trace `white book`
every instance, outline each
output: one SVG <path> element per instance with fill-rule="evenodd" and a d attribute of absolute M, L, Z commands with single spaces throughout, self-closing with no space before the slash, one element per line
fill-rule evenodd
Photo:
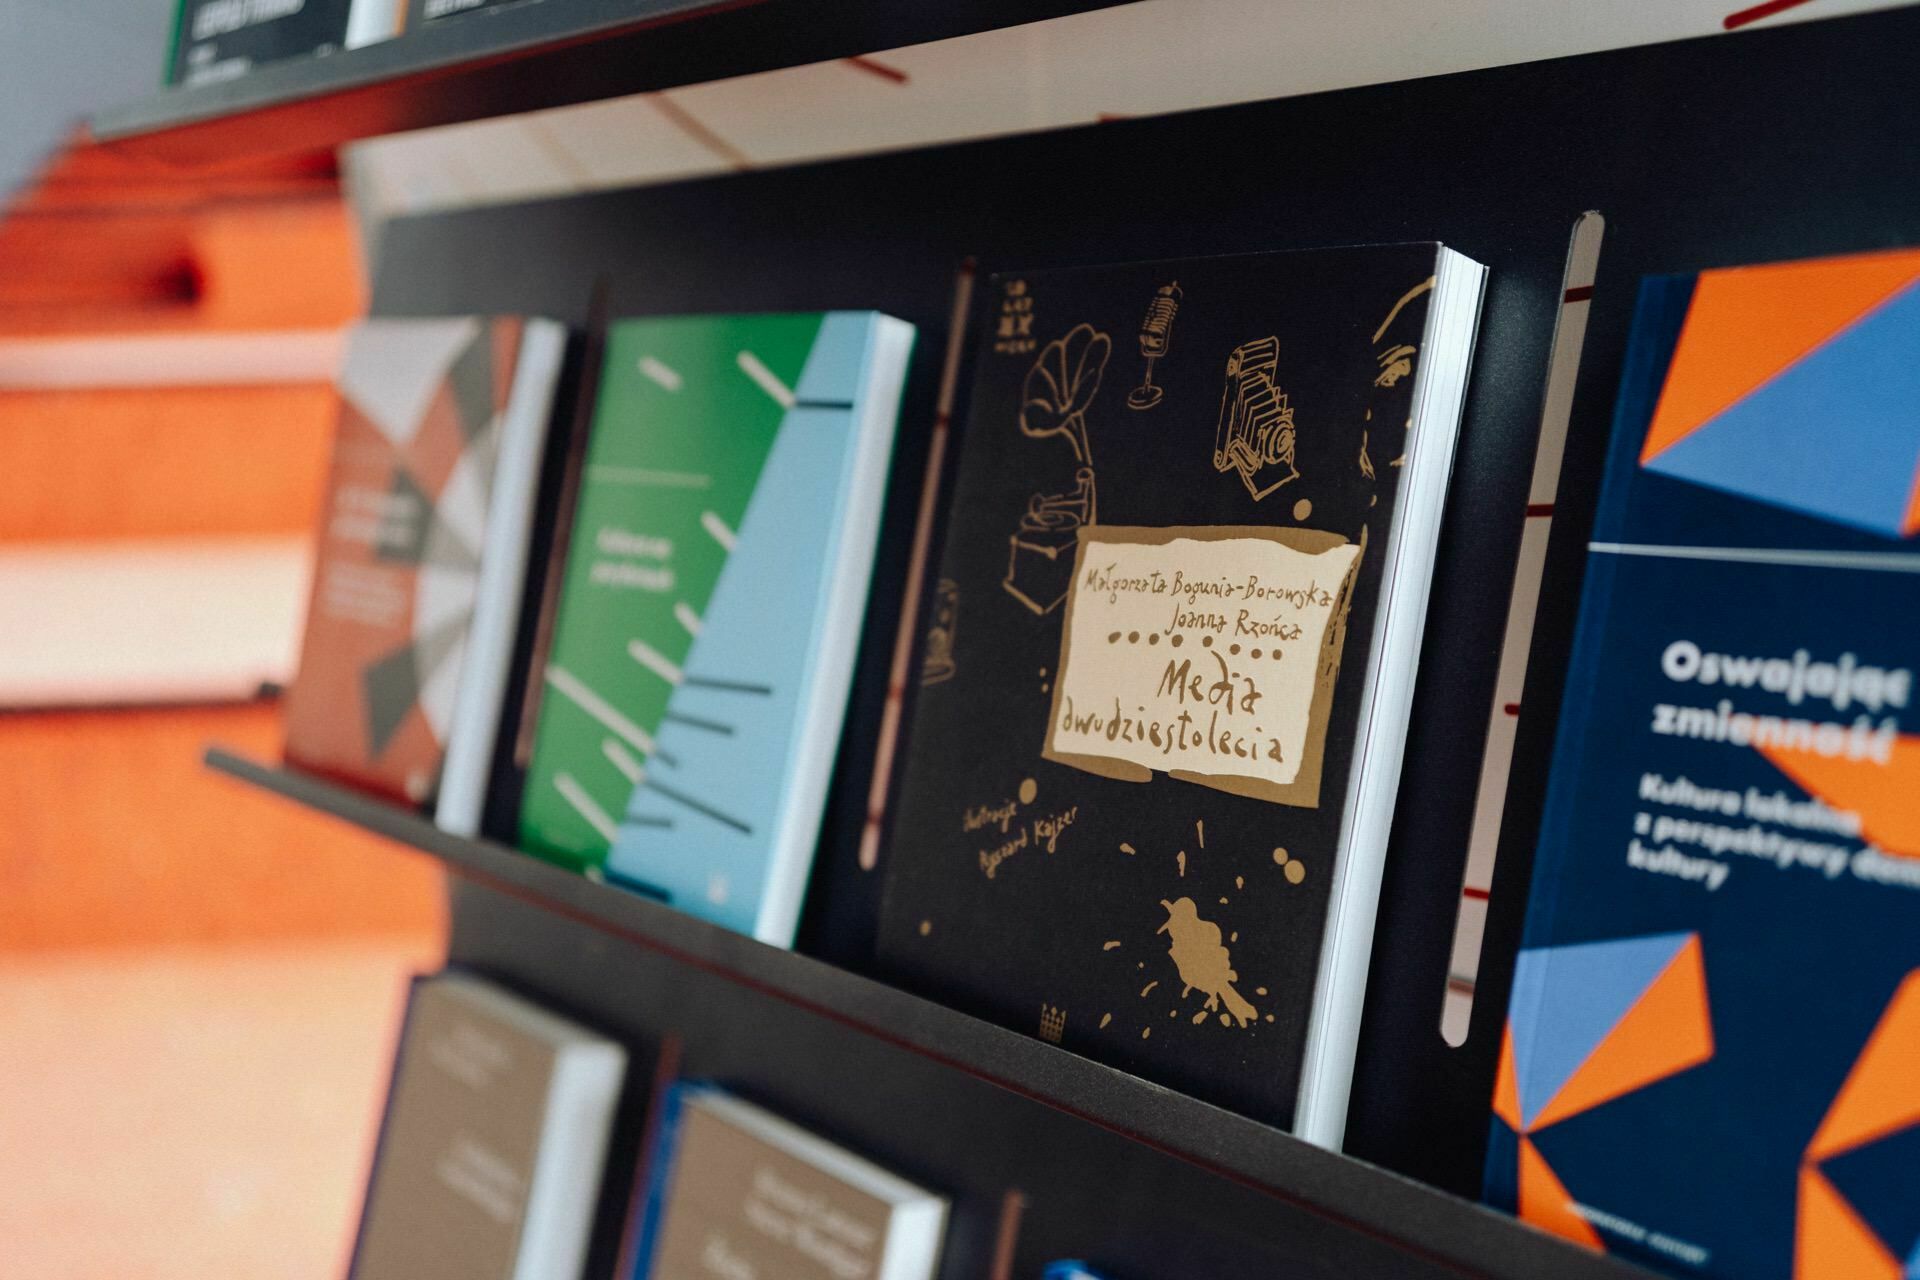
<path fill-rule="evenodd" d="M 447 742 L 435 822 L 450 834 L 478 836 L 523 598 L 534 513 L 556 386 L 566 347 L 566 329 L 556 321 L 535 318 L 526 323 L 512 387 L 503 416 L 466 654 Z"/>
<path fill-rule="evenodd" d="M 351 1273 L 356 1280 L 462 1280 L 482 1276 L 522 1280 L 576 1280 L 584 1261 L 608 1138 L 628 1060 L 624 1047 L 474 976 L 450 971 L 422 981 L 415 986 Z"/>
<path fill-rule="evenodd" d="M 948 1212 L 947 1200 L 766 1110 L 707 1085 L 686 1082 L 675 1087 L 663 1111 L 648 1185 L 638 1207 L 636 1280 L 668 1280 L 712 1276 L 778 1277 L 782 1280 L 842 1280 L 853 1275 L 879 1280 L 930 1280 L 937 1268 Z"/>

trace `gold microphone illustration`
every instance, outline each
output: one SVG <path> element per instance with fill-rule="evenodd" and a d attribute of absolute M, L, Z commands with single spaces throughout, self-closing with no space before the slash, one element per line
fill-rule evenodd
<path fill-rule="evenodd" d="M 1149 409 L 1159 403 L 1163 395 L 1162 389 L 1152 384 L 1152 373 L 1155 361 L 1167 353 L 1170 342 L 1170 331 L 1183 294 L 1176 281 L 1160 288 L 1149 304 L 1139 336 L 1140 350 L 1146 361 L 1146 370 L 1142 384 L 1129 393 L 1126 403 L 1135 410 Z"/>

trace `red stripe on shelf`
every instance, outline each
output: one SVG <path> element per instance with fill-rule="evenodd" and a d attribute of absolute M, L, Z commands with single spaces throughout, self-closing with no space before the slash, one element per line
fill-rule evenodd
<path fill-rule="evenodd" d="M 1526 513 L 1528 517 L 1538 517 L 1551 516 L 1554 511 L 1554 503 L 1536 503 L 1527 505 Z"/>
<path fill-rule="evenodd" d="M 1569 287 L 1563 294 L 1563 302 L 1568 303 L 1590 299 L 1593 293 L 1593 285 Z"/>
<path fill-rule="evenodd" d="M 1450 977 L 1447 983 L 1448 989 L 1470 995 L 1474 992 L 1476 986 L 1473 982 L 1463 979 Z"/>
<path fill-rule="evenodd" d="M 1462 889 L 1462 897 L 1478 901 L 1489 901 L 1489 890 L 1482 888 L 1469 886 Z"/>
<path fill-rule="evenodd" d="M 898 683 L 894 683 L 889 686 L 887 697 L 889 701 L 897 700 L 904 696 L 904 686 Z"/>
<path fill-rule="evenodd" d="M 1518 716 L 1520 709 L 1520 704 L 1516 702 L 1509 702 L 1503 705 L 1503 712 L 1510 716 Z"/>
<path fill-rule="evenodd" d="M 1120 113 L 1106 112 L 1099 112 L 1096 116 L 1096 122 L 1101 123 L 1118 122 L 1133 119 L 1132 115 Z"/>
<path fill-rule="evenodd" d="M 842 59 L 847 63 L 871 74 L 898 84 L 906 84 L 909 79 L 907 73 L 865 56 L 852 56 Z"/>
<path fill-rule="evenodd" d="M 650 97 L 656 108 L 684 133 L 738 170 L 752 169 L 752 161 L 745 153 L 723 138 L 665 94 L 657 92 Z"/>
<path fill-rule="evenodd" d="M 1767 0 L 1767 2 L 1732 13 L 1723 20 L 1724 29 L 1731 31 L 1809 2 L 1809 0 Z"/>

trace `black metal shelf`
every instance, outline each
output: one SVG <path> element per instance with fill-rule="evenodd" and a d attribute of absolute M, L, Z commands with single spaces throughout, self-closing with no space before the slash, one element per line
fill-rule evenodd
<path fill-rule="evenodd" d="M 1400 1255 L 1412 1270 L 1477 1276 L 1625 1280 L 1648 1273 L 1586 1252 L 1509 1218 L 1370 1165 L 1310 1146 L 1289 1135 L 861 975 L 739 935 L 495 843 L 451 836 L 414 813 L 287 769 L 261 764 L 213 747 L 205 755 L 209 767 L 438 859 L 459 879 L 697 969 L 1051 1108 L 1275 1199 Z"/>
<path fill-rule="evenodd" d="M 856 55 L 1104 7 L 1120 0 L 824 0 L 526 0 L 438 22 L 363 48 L 263 65 L 244 77 L 214 84 L 174 88 L 103 113 L 91 122 L 94 135 L 125 152 L 175 163 L 217 163 L 244 156 L 316 151 L 371 136 L 585 102 Z"/>

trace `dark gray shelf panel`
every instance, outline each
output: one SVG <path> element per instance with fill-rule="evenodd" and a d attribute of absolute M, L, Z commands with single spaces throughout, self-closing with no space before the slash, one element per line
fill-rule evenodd
<path fill-rule="evenodd" d="M 585 102 L 883 50 L 1105 7 L 1116 0 L 676 0 L 527 0 L 448 19 L 363 48 L 263 65 L 244 77 L 216 84 L 174 88 L 103 113 L 91 122 L 94 135 L 126 152 L 177 164 L 216 163 L 239 157 L 325 150 L 359 138 Z"/>
<path fill-rule="evenodd" d="M 840 1030 L 881 1041 L 1140 1144 L 1141 1162 L 1174 1159 L 1271 1198 L 1404 1263 L 1404 1274 L 1625 1280 L 1648 1273 L 1590 1254 L 1488 1210 L 1367 1164 L 1309 1146 L 1288 1135 L 860 975 L 720 929 L 647 899 L 580 877 L 498 844 L 450 836 L 415 814 L 291 770 L 263 765 L 214 747 L 205 758 L 212 768 L 436 858 L 463 881 L 722 979 L 834 1024 Z"/>

